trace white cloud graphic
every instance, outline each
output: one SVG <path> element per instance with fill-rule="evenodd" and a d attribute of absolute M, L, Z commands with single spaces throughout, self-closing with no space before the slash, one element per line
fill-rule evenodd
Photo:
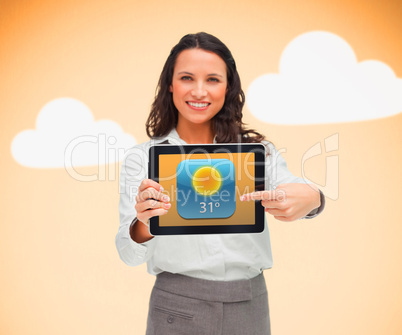
<path fill-rule="evenodd" d="M 308 124 L 346 122 L 375 119 L 390 116 L 402 112 L 402 79 L 396 77 L 392 69 L 381 61 L 371 60 L 358 62 L 353 50 L 348 43 L 338 36 L 328 32 L 317 31 L 303 34 L 292 40 L 282 53 L 280 63 L 279 74 L 269 73 L 256 78 L 248 88 L 246 101 L 250 111 L 257 118 L 268 123 L 283 124 Z"/>
<path fill-rule="evenodd" d="M 132 136 L 125 133 L 118 124 L 110 120 L 103 120 L 95 121 L 90 109 L 83 103 L 73 98 L 61 98 L 50 101 L 40 111 L 36 121 L 36 129 L 25 130 L 17 134 L 11 143 L 11 151 L 15 160 L 23 166 L 37 168 L 58 168 L 110 164 L 122 159 L 125 150 L 133 146 L 136 142 Z"/>

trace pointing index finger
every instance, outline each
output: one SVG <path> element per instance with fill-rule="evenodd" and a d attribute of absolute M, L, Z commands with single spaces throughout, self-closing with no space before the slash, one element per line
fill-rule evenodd
<path fill-rule="evenodd" d="M 269 190 L 265 191 L 262 191 L 254 192 L 242 195 L 240 198 L 241 201 L 260 200 L 280 200 L 282 193 L 274 190 Z"/>

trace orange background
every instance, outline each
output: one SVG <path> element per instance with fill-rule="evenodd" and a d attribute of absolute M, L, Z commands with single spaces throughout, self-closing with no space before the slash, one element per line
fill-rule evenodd
<path fill-rule="evenodd" d="M 402 3 L 398 0 L 320 0 L 246 1 L 108 1 L 96 0 L 52 1 L 48 0 L 0 1 L 0 134 L 1 164 L 0 255 L 2 274 L 0 278 L 0 334 L 144 334 L 149 297 L 154 278 L 146 273 L 146 265 L 131 269 L 118 259 L 113 241 L 118 227 L 118 191 L 117 172 L 105 181 L 77 182 L 63 169 L 32 169 L 21 166 L 13 160 L 10 150 L 11 141 L 19 131 L 33 128 L 40 109 L 51 99 L 68 96 L 84 102 L 92 111 L 96 119 L 113 119 L 140 142 L 147 140 L 144 125 L 162 66 L 172 46 L 187 32 L 206 31 L 216 35 L 228 45 L 235 57 L 245 90 L 256 77 L 269 72 L 277 72 L 281 53 L 289 42 L 302 33 L 315 30 L 327 30 L 340 36 L 352 46 L 359 60 L 376 59 L 389 65 L 398 77 L 402 78 Z M 402 334 L 402 277 L 401 172 L 402 115 L 364 122 L 303 126 L 270 125 L 254 119 L 246 107 L 244 121 L 265 134 L 280 148 L 287 148 L 283 155 L 294 174 L 301 175 L 301 157 L 308 148 L 334 134 L 339 134 L 339 199 L 328 199 L 326 211 L 316 220 L 284 223 L 268 218 L 273 248 L 274 268 L 265 272 L 269 293 L 272 333 L 276 335 L 301 334 L 309 335 Z M 310 160 L 305 167 L 307 174 L 319 184 L 325 182 L 325 154 Z M 96 173 L 98 168 L 90 167 L 79 170 L 87 174 Z"/>

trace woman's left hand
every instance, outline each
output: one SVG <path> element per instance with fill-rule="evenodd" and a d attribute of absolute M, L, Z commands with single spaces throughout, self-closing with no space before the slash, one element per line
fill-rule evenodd
<path fill-rule="evenodd" d="M 261 200 L 262 207 L 265 207 L 265 211 L 269 213 L 279 220 L 289 222 L 299 219 L 305 216 L 314 209 L 320 207 L 320 193 L 317 187 L 311 184 L 293 183 L 289 183 L 287 184 L 280 184 L 275 190 L 267 191 L 262 191 L 245 194 L 240 197 L 240 201 Z"/>

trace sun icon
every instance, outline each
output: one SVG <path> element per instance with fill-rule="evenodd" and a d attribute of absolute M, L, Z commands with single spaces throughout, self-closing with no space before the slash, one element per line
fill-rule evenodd
<path fill-rule="evenodd" d="M 220 172 L 215 168 L 211 166 L 203 166 L 198 169 L 195 172 L 192 179 L 192 185 L 195 191 L 201 195 L 206 196 L 210 196 L 216 193 L 220 188 L 222 184 L 222 180 Z"/>

